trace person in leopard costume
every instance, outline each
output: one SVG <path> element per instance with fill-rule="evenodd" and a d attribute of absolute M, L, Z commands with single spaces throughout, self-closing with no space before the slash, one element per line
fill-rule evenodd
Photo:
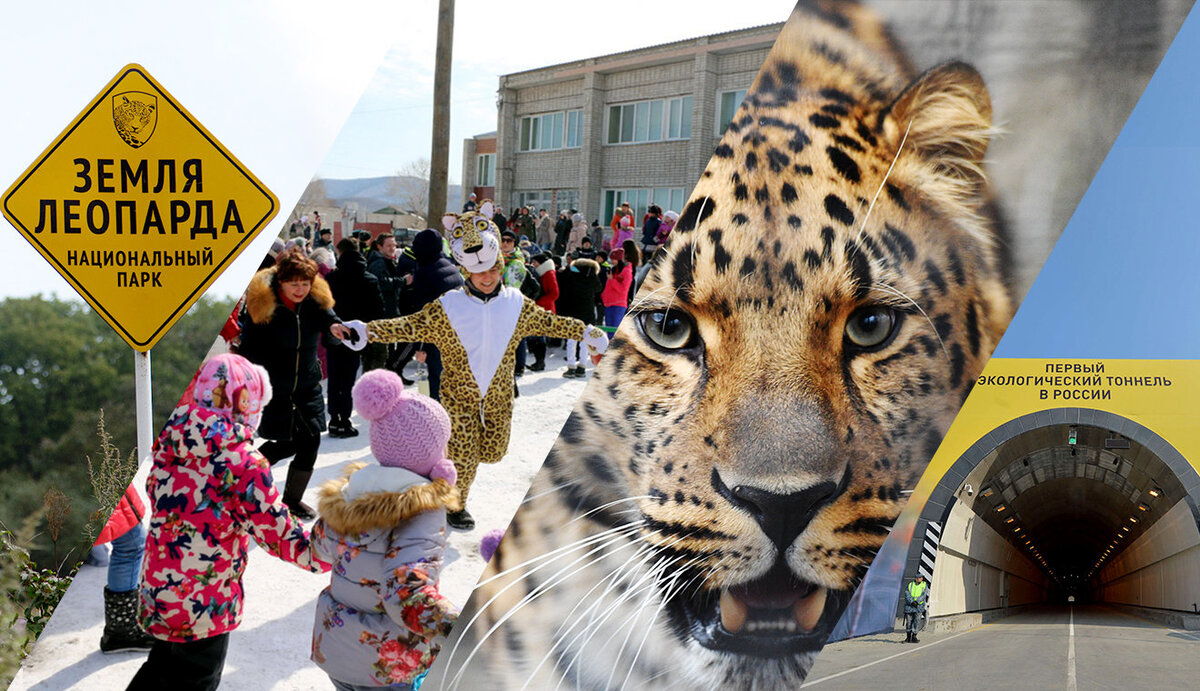
<path fill-rule="evenodd" d="M 438 347 L 443 356 L 442 402 L 453 423 L 447 454 L 455 463 L 463 509 L 446 517 L 451 528 L 470 530 L 475 524 L 465 506 L 479 463 L 497 463 L 507 454 L 514 398 L 513 372 L 517 347 L 526 336 L 545 336 L 583 341 L 595 355 L 603 354 L 608 340 L 602 331 L 579 320 L 552 314 L 501 281 L 504 261 L 500 251 L 499 231 L 491 220 L 492 204 L 486 200 L 477 211 L 446 215 L 442 221 L 450 237 L 452 253 L 466 280 L 462 288 L 450 291 L 415 314 L 397 318 L 347 324 L 363 335 L 356 343 L 430 342 Z"/>

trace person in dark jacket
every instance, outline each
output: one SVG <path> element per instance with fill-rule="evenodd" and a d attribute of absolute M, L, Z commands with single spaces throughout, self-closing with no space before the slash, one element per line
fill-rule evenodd
<path fill-rule="evenodd" d="M 554 228 L 555 237 L 553 249 L 553 254 L 558 255 L 564 255 L 567 251 L 567 247 L 573 225 L 566 211 L 564 210 L 559 212 L 559 217 Z"/>
<path fill-rule="evenodd" d="M 599 266 L 595 260 L 583 258 L 574 258 L 567 267 L 557 273 L 559 296 L 556 303 L 558 314 L 579 319 L 589 324 L 598 324 L 596 306 L 598 297 L 602 289 Z M 584 377 L 586 373 L 580 350 L 580 342 L 568 339 L 566 356 L 567 368 L 562 376 L 570 378 Z"/>
<path fill-rule="evenodd" d="M 412 249 L 417 263 L 417 268 L 413 275 L 412 290 L 412 303 L 415 311 L 436 300 L 448 291 L 461 287 L 464 282 L 458 269 L 445 254 L 441 234 L 435 229 L 426 229 L 417 234 L 413 241 Z M 429 396 L 440 402 L 440 385 L 443 368 L 440 351 L 432 344 L 425 343 L 418 346 L 417 360 L 423 359 L 428 368 Z"/>
<path fill-rule="evenodd" d="M 641 252 L 648 257 L 657 247 L 657 242 L 656 238 L 661 224 L 662 208 L 655 204 L 651 204 L 648 208 L 647 215 L 643 225 L 641 241 Z"/>
<path fill-rule="evenodd" d="M 383 318 L 392 318 L 401 316 L 404 312 L 407 285 L 410 280 L 411 268 L 405 274 L 400 263 L 402 254 L 398 251 L 396 239 L 390 232 L 378 235 L 373 246 L 377 249 L 367 256 L 368 269 L 378 280 L 383 303 Z M 407 344 L 396 344 L 390 345 L 370 344 L 363 354 L 363 371 L 388 366 Z"/>
<path fill-rule="evenodd" d="M 335 312 L 340 319 L 368 321 L 382 317 L 383 308 L 378 279 L 367 270 L 367 262 L 358 249 L 358 243 L 348 237 L 337 244 L 338 255 L 336 268 L 326 277 L 335 305 Z M 351 393 L 361 359 L 359 352 L 352 350 L 339 342 L 327 341 L 328 375 L 329 436 L 339 438 L 358 436 L 358 432 L 349 421 L 353 409 Z"/>
<path fill-rule="evenodd" d="M 507 228 L 509 222 L 503 211 L 502 207 L 498 206 L 495 206 L 495 211 L 492 220 L 501 230 Z"/>
<path fill-rule="evenodd" d="M 322 376 L 317 357 L 317 347 L 322 335 L 328 333 L 341 340 L 349 334 L 332 308 L 334 301 L 328 285 L 318 274 L 317 265 L 299 250 L 288 250 L 281 254 L 277 266 L 258 272 L 247 288 L 238 354 L 267 369 L 274 395 L 264 410 L 257 434 L 268 441 L 258 449 L 273 464 L 292 455 L 282 499 L 297 517 L 306 520 L 315 517 L 313 510 L 301 501 L 312 474 L 326 420 L 321 385 Z"/>

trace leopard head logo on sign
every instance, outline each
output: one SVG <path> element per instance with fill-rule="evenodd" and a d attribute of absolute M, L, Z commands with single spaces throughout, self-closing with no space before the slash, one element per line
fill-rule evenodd
<path fill-rule="evenodd" d="M 133 148 L 138 148 L 147 142 L 154 132 L 157 120 L 157 101 L 155 96 L 141 92 L 129 91 L 113 96 L 113 121 L 117 132 L 122 139 Z"/>

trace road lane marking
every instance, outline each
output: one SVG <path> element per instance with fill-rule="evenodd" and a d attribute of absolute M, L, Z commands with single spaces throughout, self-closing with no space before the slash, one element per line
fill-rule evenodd
<path fill-rule="evenodd" d="M 815 680 L 808 681 L 802 684 L 799 688 L 805 688 L 873 666 L 905 655 L 926 649 L 989 626 L 991 624 L 985 624 L 938 641 L 935 641 L 922 646 L 904 651 L 893 655 Z"/>
<path fill-rule="evenodd" d="M 1077 685 L 1075 658 L 1075 633 L 1073 615 L 1073 607 L 1070 607 L 1070 614 L 1069 637 L 1067 684 L 1068 691 L 1076 691 Z"/>

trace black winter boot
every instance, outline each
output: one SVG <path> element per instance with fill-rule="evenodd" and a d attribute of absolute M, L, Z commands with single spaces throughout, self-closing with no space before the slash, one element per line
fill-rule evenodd
<path fill-rule="evenodd" d="M 282 501 L 296 517 L 303 521 L 312 520 L 317 516 L 313 508 L 303 503 L 302 498 L 313 473 L 311 470 L 299 470 L 289 465 Z"/>
<path fill-rule="evenodd" d="M 465 509 L 447 514 L 447 524 L 452 528 L 460 530 L 472 530 L 476 526 L 474 519 Z"/>
<path fill-rule="evenodd" d="M 100 643 L 101 652 L 106 654 L 124 652 L 149 651 L 156 641 L 138 627 L 137 614 L 138 591 L 115 592 L 104 587 L 105 626 Z"/>

